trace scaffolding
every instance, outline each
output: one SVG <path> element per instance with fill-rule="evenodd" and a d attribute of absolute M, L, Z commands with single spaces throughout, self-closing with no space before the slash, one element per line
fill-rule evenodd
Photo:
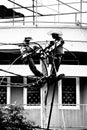
<path fill-rule="evenodd" d="M 0 5 L 4 5 L 4 6 L 8 7 L 8 8 L 20 13 L 23 14 L 24 17 L 15 17 L 15 13 L 14 12 L 12 18 L 8 17 L 9 18 L 3 18 L 5 19 L 0 18 L 0 26 L 9 25 L 14 26 L 18 25 L 25 26 L 43 26 L 43 25 L 47 26 L 51 25 L 56 26 L 75 26 L 86 27 L 87 25 L 87 18 L 86 20 L 87 13 L 86 4 L 87 6 L 87 1 L 85 0 L 50 0 L 52 1 L 48 0 L 25 0 L 24 2 L 20 0 L 5 0 L 4 2 L 1 0 L 0 3 Z"/>

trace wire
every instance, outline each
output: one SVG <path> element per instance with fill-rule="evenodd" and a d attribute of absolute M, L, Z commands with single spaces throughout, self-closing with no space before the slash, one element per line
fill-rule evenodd
<path fill-rule="evenodd" d="M 44 76 L 38 79 L 37 77 L 35 80 L 34 76 L 33 79 L 33 83 L 25 84 L 20 84 L 20 87 L 28 87 L 32 88 L 33 86 L 33 89 L 35 85 L 38 86 L 40 82 L 40 85 L 42 82 L 42 84 L 47 82 L 45 81 L 47 80 L 43 81 L 46 76 L 48 75 L 48 71 L 46 65 L 46 63 L 45 63 L 43 58 L 41 58 L 42 61 L 45 67 L 46 73 Z M 33 42 L 29 44 L 29 47 L 33 50 L 31 46 L 34 45 L 35 47 L 35 45 L 39 46 L 39 47 L 43 52 L 44 50 L 40 44 L 35 42 Z M 22 57 L 22 55 L 21 55 L 18 57 L 13 61 L 8 69 L 8 71 L 11 67 L 18 59 Z M 21 75 L 13 73 L 14 72 L 5 71 L 7 70 L 0 69 L 0 71 L 4 71 L 4 72 L 13 74 L 17 76 L 21 76 Z M 76 56 L 67 49 L 64 47 L 63 48 L 69 52 L 73 57 L 74 55 L 74 58 L 78 58 Z M 55 71 L 56 71 L 55 65 L 54 61 L 52 66 L 54 67 Z M 5 77 L 6 76 L 4 76 L 1 81 L 0 83 L 2 83 Z M 48 55 L 54 59 L 55 57 L 56 56 Z M 10 85 L 19 85 L 16 83 L 12 84 Z M 23 45 L 22 43 L 20 46 Z M 30 78 L 32 79 L 31 77 L 27 77 Z M 35 82 L 36 79 L 38 80 L 36 81 Z M 16 45 L 17 45 L 17 44 L 16 43 Z M 45 52 L 44 51 L 44 53 L 45 53 Z M 34 54 L 35 56 L 35 53 Z M 23 76 L 22 75 L 22 77 L 23 77 Z"/>
<path fill-rule="evenodd" d="M 6 81 L 8 82 L 5 81 L 2 81 L 2 83 L 10 84 L 9 85 L 9 87 L 24 87 L 28 86 L 28 88 L 34 88 L 28 85 L 31 85 L 29 84 L 17 83 L 10 82 Z M 4 85 L 2 86 L 4 87 L 6 86 Z M 1 86 L 3 85 L 0 85 Z M 35 87 L 35 89 L 36 89 L 36 88 Z"/>
<path fill-rule="evenodd" d="M 8 43 L 0 42 L 0 45 L 14 45 L 19 46 L 19 47 L 24 45 L 24 43 L 23 42 L 15 43 Z M 48 42 L 51 42 L 47 40 L 46 41 L 42 41 L 30 42 L 30 44 L 36 44 L 42 49 L 43 49 L 41 45 L 38 43 L 44 43 L 44 44 Z M 77 40 L 68 40 L 66 39 L 63 41 L 68 42 L 79 42 L 83 43 L 81 42 L 87 43 L 87 41 L 83 41 L 79 40 L 81 41 Z"/>
<path fill-rule="evenodd" d="M 17 57 L 11 64 L 8 69 L 9 70 L 14 63 L 20 58 L 21 58 L 21 55 Z M 3 75 L 1 82 L 0 80 L 0 85 L 6 76 L 6 73 L 4 77 Z M 4 72 L 8 73 L 5 71 L 4 71 Z M 2 70 L 1 68 L 0 71 Z"/>
<path fill-rule="evenodd" d="M 25 88 L 30 88 L 30 89 L 37 89 L 37 88 L 42 88 L 43 85 L 42 85 L 42 81 L 45 78 L 45 76 L 41 78 L 36 81 L 33 82 L 32 83 L 25 83 L 24 85 L 23 83 L 17 83 L 15 82 L 14 84 L 13 82 L 8 82 L 8 81 L 2 81 L 2 83 L 6 83 L 6 84 L 9 84 L 9 87 L 25 87 Z M 6 86 L 1 84 L 0 86 L 2 86 L 5 87 Z M 39 84 L 41 83 L 42 86 L 40 86 Z M 46 82 L 46 79 L 44 83 Z M 38 85 L 39 85 L 39 86 Z M 40 87 L 39 87 L 40 86 Z"/>
<path fill-rule="evenodd" d="M 10 84 L 9 85 L 11 88 L 12 86 L 15 87 L 19 87 L 19 86 L 21 87 L 26 84 L 19 83 L 15 83 L 6 81 L 2 81 L 2 83 Z M 2 86 L 1 84 L 0 86 Z M 4 84 L 3 86 L 5 86 Z"/>
<path fill-rule="evenodd" d="M 75 59 L 78 59 L 76 55 L 68 50 L 67 48 L 63 47 L 63 48 L 69 52 Z"/>

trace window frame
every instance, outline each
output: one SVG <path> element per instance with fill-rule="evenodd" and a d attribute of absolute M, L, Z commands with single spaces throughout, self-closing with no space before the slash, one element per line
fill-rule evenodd
<path fill-rule="evenodd" d="M 5 106 L 10 104 L 10 95 L 11 97 L 10 92 L 10 77 L 4 76 L 6 77 L 0 76 L 2 79 L 5 78 L 7 79 L 7 83 L 6 88 L 7 89 L 6 92 L 7 93 L 6 96 L 6 104 L 4 104 Z M 0 105 L 4 105 L 2 104 L 0 104 Z"/>
<path fill-rule="evenodd" d="M 41 92 L 42 94 L 42 89 L 40 89 L 40 97 L 41 101 L 40 99 L 40 105 L 39 106 L 37 105 L 33 106 L 35 105 L 28 105 L 27 102 L 27 88 L 23 88 L 23 103 L 24 109 L 41 109 L 42 103 L 42 99 Z M 24 79 L 24 83 L 27 84 L 27 78 L 22 78 Z"/>
<path fill-rule="evenodd" d="M 10 82 L 11 78 L 9 77 L 7 77 L 7 84 L 8 82 L 7 87 L 7 105 L 9 105 L 11 100 L 10 101 L 11 97 L 11 91 Z"/>
<path fill-rule="evenodd" d="M 80 108 L 80 104 L 79 106 L 80 102 L 80 82 L 79 77 L 72 77 L 68 76 L 70 77 L 64 77 L 67 78 L 75 78 L 76 80 L 76 105 L 74 106 L 72 105 L 68 106 L 70 105 L 66 106 L 68 105 L 63 105 L 62 102 L 62 81 L 61 79 L 58 83 L 58 108 L 61 109 L 74 109 L 79 110 Z"/>

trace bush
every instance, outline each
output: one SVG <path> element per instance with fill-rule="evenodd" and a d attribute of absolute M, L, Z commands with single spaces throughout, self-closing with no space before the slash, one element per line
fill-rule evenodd
<path fill-rule="evenodd" d="M 1 107 L 0 110 L 0 129 L 3 130 L 32 130 L 33 128 L 33 124 L 34 126 L 33 122 L 29 121 L 28 122 L 24 116 L 23 111 L 24 111 L 23 107 L 14 105 L 11 105 L 7 107 Z"/>

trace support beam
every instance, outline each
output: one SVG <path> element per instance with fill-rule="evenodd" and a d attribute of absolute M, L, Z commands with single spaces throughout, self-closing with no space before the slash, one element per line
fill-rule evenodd
<path fill-rule="evenodd" d="M 82 0 L 80 0 L 80 23 L 82 23 Z"/>
<path fill-rule="evenodd" d="M 34 11 L 30 9 L 19 4 L 10 0 L 8 0 L 8 1 L 17 5 L 20 6 L 20 7 L 32 12 Z M 44 16 L 40 13 L 37 13 L 41 16 Z M 35 10 L 34 13 L 36 13 Z"/>
<path fill-rule="evenodd" d="M 32 4 L 33 10 L 33 25 L 35 25 L 35 20 L 34 11 L 35 13 L 34 8 L 35 8 L 34 5 L 34 0 L 32 0 Z"/>
<path fill-rule="evenodd" d="M 79 11 L 79 10 L 63 2 L 59 0 L 56 0 L 63 4 L 77 11 Z"/>

